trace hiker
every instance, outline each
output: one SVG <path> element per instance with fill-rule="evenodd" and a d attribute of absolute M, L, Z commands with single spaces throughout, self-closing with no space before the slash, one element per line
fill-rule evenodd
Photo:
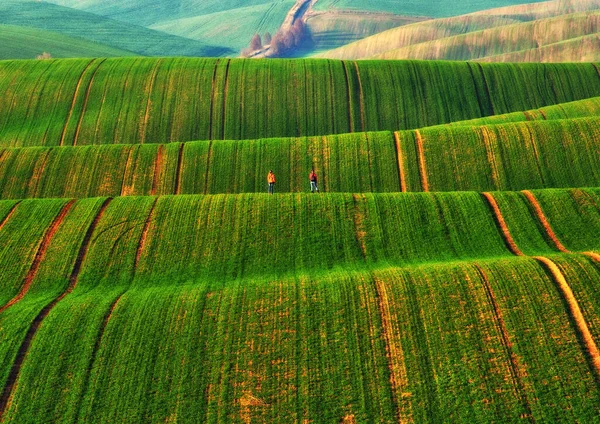
<path fill-rule="evenodd" d="M 274 174 L 272 170 L 270 170 L 267 178 L 268 184 L 268 193 L 272 195 L 274 192 L 274 188 L 276 181 L 275 175 Z"/>
<path fill-rule="evenodd" d="M 314 170 L 314 168 L 313 168 L 309 176 L 311 191 L 311 193 L 314 193 L 316 191 L 318 194 L 319 190 L 317 184 L 318 180 L 317 175 Z"/>

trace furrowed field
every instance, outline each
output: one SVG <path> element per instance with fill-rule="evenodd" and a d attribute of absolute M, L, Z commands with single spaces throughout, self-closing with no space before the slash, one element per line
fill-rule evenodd
<path fill-rule="evenodd" d="M 133 58 L 115 59 L 0 62 L 0 198 L 0 421 L 17 423 L 50 422 L 321 422 L 325 423 L 418 422 L 593 422 L 600 414 L 600 294 L 600 72 L 594 64 L 536 65 L 411 62 Z M 266 194 L 266 174 L 272 169 L 278 177 L 274 197 Z M 311 195 L 307 174 L 315 168 L 322 193 Z"/>

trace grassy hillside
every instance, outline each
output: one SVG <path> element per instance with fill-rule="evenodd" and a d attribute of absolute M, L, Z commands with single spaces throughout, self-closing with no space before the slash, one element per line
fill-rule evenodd
<path fill-rule="evenodd" d="M 309 190 L 307 175 L 312 168 L 318 172 L 322 190 L 329 192 L 464 191 L 511 190 L 546 188 L 600 186 L 600 162 L 598 134 L 599 117 L 581 119 L 527 122 L 479 126 L 444 126 L 411 131 L 367 133 L 303 138 L 212 142 L 206 141 L 152 145 L 112 145 L 77 147 L 36 147 L 0 150 L 0 197 L 5 199 L 142 195 L 244 193 L 263 192 L 266 188 L 265 178 L 270 169 L 278 176 L 277 192 L 304 192 Z"/>
<path fill-rule="evenodd" d="M 227 49 L 172 35 L 149 29 L 129 23 L 120 22 L 101 16 L 43 2 L 29 1 L 8 0 L 0 3 L 0 24 L 18 26 L 26 28 L 50 31 L 64 36 L 73 37 L 146 56 L 221 56 L 231 52 Z"/>
<path fill-rule="evenodd" d="M 249 60 L 168 58 L 0 61 L 0 199 L 0 422 L 327 422 L 349 424 L 368 422 L 593 422 L 600 413 L 600 295 L 600 152 L 600 67 L 595 64 L 498 64 L 422 61 Z M 320 177 L 321 194 L 308 193 L 308 171 L 314 166 Z M 264 194 L 268 169 L 276 171 L 276 195 Z M 108 0 L 106 10 L 119 4 Z"/>
<path fill-rule="evenodd" d="M 138 59 L 81 60 L 34 62 L 5 62 L 0 65 L 0 89 L 7 93 L 0 101 L 0 146 L 10 147 L 162 142 L 210 139 L 251 139 L 265 137 L 324 135 L 353 132 L 408 129 L 537 108 L 559 103 L 600 96 L 600 78 L 593 64 L 569 65 L 514 65 L 429 62 L 401 62 L 275 61 L 190 59 Z"/>
<path fill-rule="evenodd" d="M 600 11 L 566 15 L 524 23 L 503 26 L 437 40 L 413 45 L 395 50 L 390 50 L 375 57 L 385 59 L 423 59 L 470 60 L 491 57 L 499 60 L 503 54 L 539 48 L 577 38 L 582 43 L 581 37 L 598 32 L 600 21 Z"/>
<path fill-rule="evenodd" d="M 598 34 L 592 34 L 563 41 L 531 49 L 510 53 L 506 53 L 495 56 L 486 57 L 479 60 L 485 62 L 538 62 L 542 63 L 555 62 L 596 62 L 600 60 L 599 38 Z"/>
<path fill-rule="evenodd" d="M 294 4 L 294 0 L 272 2 L 244 7 L 240 7 L 228 10 L 171 20 L 162 20 L 151 28 L 167 33 L 198 40 L 208 43 L 217 41 L 219 45 L 231 49 L 237 53 L 248 46 L 252 37 L 256 33 L 263 35 L 267 32 L 275 34 L 290 9 Z"/>
<path fill-rule="evenodd" d="M 23 298 L 2 312 L 1 381 L 7 381 L 11 364 L 33 318 L 41 313 L 45 324 L 37 328 L 16 376 L 5 418 L 19 422 L 24 419 L 83 420 L 176 419 L 182 421 L 265 419 L 322 419 L 389 420 L 399 414 L 410 420 L 513 420 L 526 413 L 535 419 L 586 420 L 597 415 L 600 394 L 560 293 L 541 262 L 528 258 L 515 258 L 508 249 L 486 201 L 476 193 L 377 195 L 184 196 L 155 198 L 86 199 L 73 203 L 63 200 L 0 202 L 0 211 L 14 210 L 0 234 L 30 256 L 22 255 L 23 269 L 2 280 L 4 302 L 21 292 Z M 576 191 L 537 191 L 537 196 L 552 226 L 569 249 L 600 249 L 597 228 L 572 224 L 600 222 L 600 214 L 584 201 L 553 211 L 547 207 L 573 197 Z M 599 301 L 590 283 L 599 276 L 597 264 L 584 256 L 559 254 L 547 243 L 530 252 L 552 258 L 569 278 L 591 321 Z M 501 209 L 520 213 L 519 223 L 537 220 L 524 195 L 514 193 Z M 44 245 L 44 255 L 25 293 L 20 284 L 39 243 Z M 43 243 L 40 229 L 62 214 L 51 240 Z M 0 260 L 3 270 L 16 255 L 5 251 Z M 526 229 L 543 239 L 544 233 L 534 225 Z M 598 203 L 597 191 L 587 190 L 586 196 Z M 40 222 L 34 235 L 26 223 Z M 45 222 L 36 217 L 36 210 L 44 211 Z M 510 225 L 517 239 L 522 232 Z M 43 381 L 34 393 L 30 388 Z"/>
<path fill-rule="evenodd" d="M 57 58 L 86 57 L 104 57 L 127 56 L 136 56 L 132 52 L 118 49 L 97 43 L 42 30 L 8 25 L 0 25 L 0 59 L 32 59 L 45 52 L 51 52 L 52 57 Z"/>
<path fill-rule="evenodd" d="M 571 28 L 569 22 L 574 18 L 570 15 L 598 10 L 600 6 L 597 0 L 585 0 L 574 2 L 555 1 L 535 3 L 491 9 L 465 15 L 442 19 L 436 19 L 392 29 L 319 55 L 323 57 L 342 59 L 360 59 L 371 58 L 396 51 L 402 52 L 420 45 L 440 48 L 442 52 L 452 57 L 454 51 L 446 50 L 442 47 L 456 40 L 463 40 L 477 44 L 483 43 L 489 49 L 506 49 L 502 53 L 518 50 L 518 42 L 524 45 L 539 39 L 542 45 L 544 40 L 560 35 L 571 38 L 574 30 L 578 30 L 589 36 L 595 31 L 584 24 L 580 23 Z M 547 33 L 548 26 L 553 24 L 561 30 L 558 34 Z M 482 49 L 465 43 L 463 51 L 471 48 L 480 54 Z M 461 50 L 456 48 L 456 60 L 460 59 Z M 531 35 L 537 27 L 539 31 Z M 535 21 L 542 21 L 538 25 Z M 511 42 L 516 45 L 511 47 Z"/>
<path fill-rule="evenodd" d="M 524 3 L 523 1 L 517 0 L 472 0 L 464 1 L 459 3 L 446 0 L 435 2 L 421 2 L 417 1 L 403 2 L 400 4 L 393 0 L 319 0 L 314 8 L 317 10 L 325 10 L 330 8 L 343 9 L 354 9 L 381 12 L 389 12 L 398 14 L 422 16 L 437 17 L 443 17 L 452 16 L 474 12 L 476 11 Z M 534 0 L 528 3 L 535 3 Z"/>

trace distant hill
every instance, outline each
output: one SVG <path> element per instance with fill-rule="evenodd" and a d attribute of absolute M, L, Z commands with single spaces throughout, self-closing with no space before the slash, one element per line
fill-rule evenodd
<path fill-rule="evenodd" d="M 289 10 L 294 4 L 294 0 L 286 0 L 277 2 L 255 5 L 195 16 L 165 21 L 155 24 L 151 28 L 167 33 L 211 43 L 218 43 L 222 46 L 233 49 L 237 53 L 248 45 L 254 33 L 263 35 L 267 32 L 274 34 L 280 26 Z"/>
<path fill-rule="evenodd" d="M 48 31 L 38 29 L 7 25 L 0 25 L 0 59 L 32 59 L 45 52 L 50 53 L 53 58 L 85 57 L 105 57 L 128 56 L 135 56 L 135 53 L 125 50 L 118 49 L 98 43 L 92 42 L 75 37 L 71 37 Z"/>
<path fill-rule="evenodd" d="M 154 56 L 221 56 L 232 53 L 228 49 L 205 44 L 198 41 L 163 33 L 136 25 L 121 22 L 101 16 L 69 8 L 47 3 L 27 1 L 10 1 L 0 3 L 0 24 L 19 26 L 26 28 L 40 29 L 105 45 L 116 49 L 128 51 L 137 55 Z"/>
<path fill-rule="evenodd" d="M 454 16 L 498 7 L 522 4 L 524 1 L 516 0 L 468 0 L 458 1 L 452 0 L 420 1 L 400 2 L 396 0 L 319 0 L 315 5 L 315 10 L 327 10 L 331 9 L 354 10 L 358 10 L 376 12 L 386 12 L 404 15 L 423 16 L 428 16 L 436 18 Z M 539 1 L 530 1 L 531 3 L 540 2 Z"/>
<path fill-rule="evenodd" d="M 463 60 L 493 58 L 497 60 L 509 59 L 507 55 L 512 54 L 512 60 L 534 60 L 538 58 L 559 61 L 563 58 L 574 57 L 567 50 L 568 46 L 575 47 L 578 52 L 582 48 L 575 42 L 554 47 L 550 50 L 547 46 L 587 36 L 597 32 L 596 23 L 597 15 L 591 12 L 600 9 L 600 2 L 596 0 L 583 0 L 575 2 L 554 1 L 528 4 L 483 11 L 456 17 L 426 21 L 389 30 L 325 53 L 319 56 L 342 59 L 361 59 L 382 57 L 398 59 L 440 59 Z M 588 42 L 585 48 L 587 57 L 599 48 Z"/>

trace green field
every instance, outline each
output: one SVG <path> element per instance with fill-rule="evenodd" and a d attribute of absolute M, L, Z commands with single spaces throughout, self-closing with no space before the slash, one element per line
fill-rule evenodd
<path fill-rule="evenodd" d="M 0 62 L 0 195 L 0 421 L 8 423 L 181 422 L 450 423 L 507 422 L 593 422 L 600 414 L 600 296 L 596 286 L 600 278 L 600 71 L 594 63 L 561 65 L 309 60 L 138 58 Z M 276 195 L 266 195 L 266 173 L 272 168 L 277 176 Z M 322 193 L 310 194 L 308 174 L 314 166 Z"/>
<path fill-rule="evenodd" d="M 131 52 L 114 48 L 104 45 L 43 30 L 7 25 L 0 25 L 0 59 L 33 59 L 45 52 L 51 52 L 52 58 L 89 57 L 105 57 L 128 56 L 136 56 Z"/>
<path fill-rule="evenodd" d="M 353 132 L 409 129 L 538 108 L 551 105 L 600 96 L 600 80 L 597 69 L 591 64 L 472 64 L 453 62 L 345 62 L 321 60 L 296 61 L 292 60 L 260 61 L 176 58 L 170 59 L 132 58 L 30 62 L 4 62 L 0 64 L 0 89 L 7 94 L 0 99 L 0 147 L 155 143 L 195 140 L 233 140 L 339 134 Z"/>
<path fill-rule="evenodd" d="M 55 5 L 50 3 L 34 1 L 4 0 L 0 5 L 0 24 L 5 25 L 18 26 L 31 30 L 35 29 L 54 32 L 53 39 L 59 35 L 80 39 L 73 42 L 73 47 L 77 47 L 84 41 L 101 44 L 110 48 L 127 51 L 120 56 L 210 56 L 217 57 L 233 53 L 226 48 L 164 33 L 133 24 L 129 21 L 119 21 L 95 14 Z M 68 57 L 106 57 L 108 54 L 97 54 L 90 48 L 88 52 L 80 54 L 76 51 Z M 30 48 L 26 44 L 22 44 L 23 49 Z M 11 56 L 16 59 L 22 56 Z M 56 57 L 60 57 L 57 50 Z M 48 53 L 54 54 L 52 50 Z"/>

